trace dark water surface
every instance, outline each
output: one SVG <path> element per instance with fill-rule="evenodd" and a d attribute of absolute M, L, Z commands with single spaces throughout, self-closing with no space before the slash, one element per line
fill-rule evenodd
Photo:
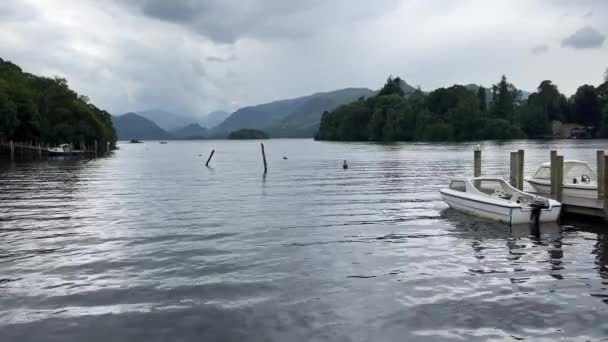
<path fill-rule="evenodd" d="M 123 144 L 113 156 L 88 162 L 59 160 L 37 163 L 0 163 L 0 341 L 330 341 L 487 340 L 574 341 L 601 340 L 608 337 L 608 237 L 602 223 L 572 223 L 543 226 L 541 238 L 530 237 L 528 227 L 507 227 L 447 210 L 438 193 L 449 177 L 472 174 L 472 144 L 408 144 L 390 145 L 323 143 L 305 140 L 273 140 L 265 142 L 270 172 L 263 178 L 260 147 L 257 142 L 215 141 Z M 595 149 L 608 147 L 608 141 L 578 141 L 544 142 L 524 141 L 505 144 L 483 143 L 484 173 L 508 176 L 509 151 L 526 148 L 526 171 L 529 176 L 555 147 L 566 157 L 595 162 Z M 216 150 L 210 170 L 203 165 L 211 148 Z M 351 169 L 342 171 L 342 159 L 348 159 Z"/>

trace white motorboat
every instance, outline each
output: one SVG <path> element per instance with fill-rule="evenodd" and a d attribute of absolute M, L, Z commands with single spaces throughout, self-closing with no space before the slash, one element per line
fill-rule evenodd
<path fill-rule="evenodd" d="M 562 193 L 564 197 L 573 198 L 579 198 L 587 200 L 597 200 L 597 176 L 586 162 L 574 160 L 564 160 L 563 181 L 563 188 Z M 551 172 L 550 163 L 548 162 L 541 165 L 533 177 L 526 177 L 525 179 L 535 190 L 538 194 L 549 195 L 551 192 Z"/>
<path fill-rule="evenodd" d="M 48 155 L 51 156 L 74 156 L 81 155 L 83 151 L 77 150 L 73 150 L 69 144 L 62 144 L 57 147 L 51 148 L 48 149 Z"/>
<path fill-rule="evenodd" d="M 448 188 L 440 190 L 443 199 L 451 208 L 474 215 L 510 224 L 521 224 L 535 222 L 538 218 L 538 222 L 556 222 L 561 212 L 561 202 L 533 195 L 514 188 L 503 179 L 494 177 L 477 177 L 475 178 L 461 178 L 453 179 Z"/>

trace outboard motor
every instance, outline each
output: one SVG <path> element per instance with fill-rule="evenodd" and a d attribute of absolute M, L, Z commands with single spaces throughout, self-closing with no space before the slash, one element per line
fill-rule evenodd
<path fill-rule="evenodd" d="M 546 209 L 550 208 L 550 204 L 548 199 L 541 197 L 534 197 L 529 205 L 532 208 L 530 220 L 534 220 L 534 224 L 538 226 L 542 209 Z"/>

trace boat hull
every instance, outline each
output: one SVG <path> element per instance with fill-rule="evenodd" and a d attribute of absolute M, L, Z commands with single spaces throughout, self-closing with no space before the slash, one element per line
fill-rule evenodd
<path fill-rule="evenodd" d="M 562 195 L 570 197 L 579 197 L 584 198 L 597 199 L 597 186 L 591 186 L 564 184 L 562 190 Z M 537 193 L 545 195 L 549 195 L 551 192 L 551 187 L 550 182 L 545 182 L 537 180 L 531 179 L 526 179 L 527 182 L 534 188 Z"/>
<path fill-rule="evenodd" d="M 66 152 L 48 151 L 48 156 L 78 156 L 82 155 L 82 152 L 78 151 Z"/>
<path fill-rule="evenodd" d="M 503 205 L 473 198 L 465 195 L 460 195 L 451 190 L 441 190 L 442 199 L 452 208 L 459 211 L 480 217 L 509 224 L 523 224 L 532 222 L 531 215 L 531 208 L 517 206 Z M 539 220 L 541 222 L 556 222 L 561 212 L 561 205 L 555 205 L 550 208 L 541 210 L 541 214 Z"/>

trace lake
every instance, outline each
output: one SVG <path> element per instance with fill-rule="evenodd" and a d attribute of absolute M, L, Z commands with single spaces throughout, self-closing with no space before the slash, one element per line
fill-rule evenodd
<path fill-rule="evenodd" d="M 577 222 L 541 226 L 541 237 L 531 237 L 529 227 L 510 227 L 449 211 L 437 192 L 452 176 L 472 175 L 474 144 L 402 144 L 334 143 L 305 140 L 265 140 L 269 172 L 264 176 L 259 141 L 210 141 L 124 143 L 111 156 L 90 161 L 66 160 L 20 163 L 0 162 L 0 341 L 391 341 L 424 340 L 438 341 L 513 340 L 550 341 L 561 339 L 575 341 L 599 340 L 608 337 L 608 237 L 602 223 Z M 483 173 L 508 177 L 510 151 L 526 149 L 526 175 L 532 174 L 554 148 L 568 159 L 583 159 L 595 167 L 595 150 L 608 147 L 608 141 L 565 141 L 483 142 Z M 211 149 L 216 150 L 209 169 L 203 166 Z M 347 159 L 351 168 L 342 170 L 342 160 Z"/>

